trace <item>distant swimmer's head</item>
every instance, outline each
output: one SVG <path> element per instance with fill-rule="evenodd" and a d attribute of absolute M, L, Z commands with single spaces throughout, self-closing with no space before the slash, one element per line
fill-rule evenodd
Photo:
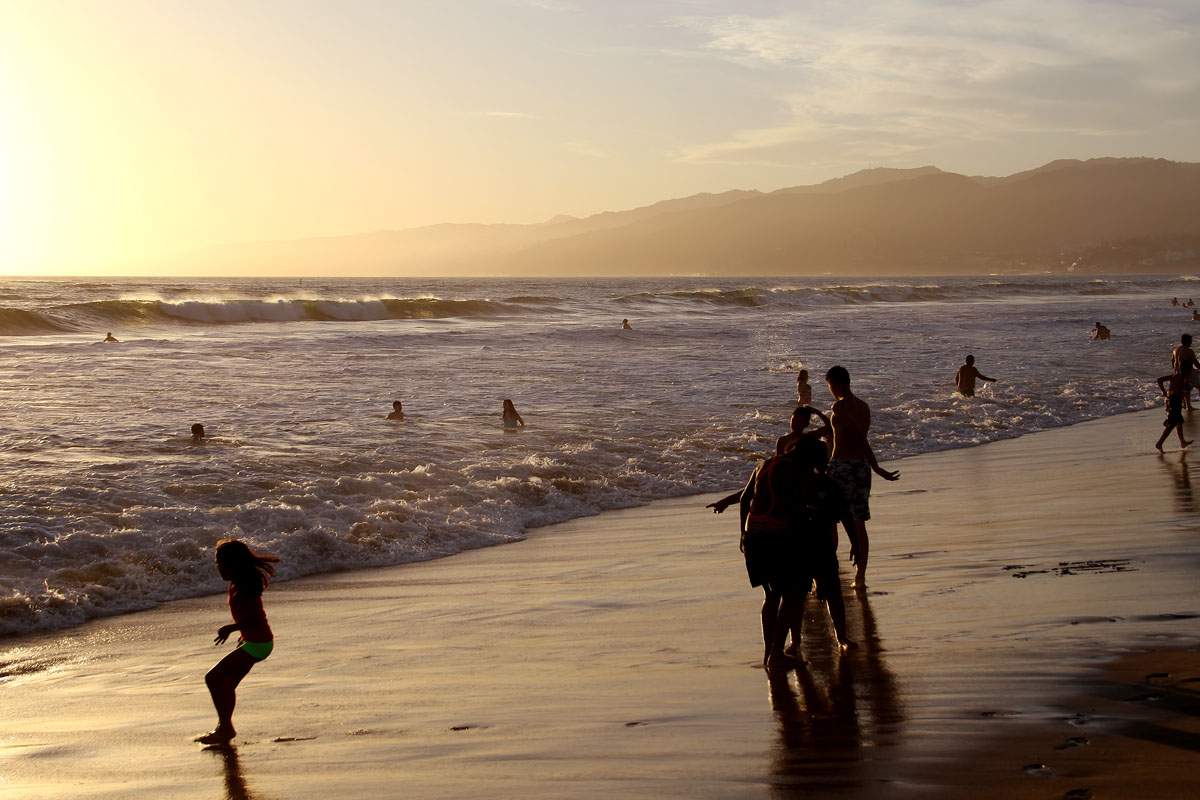
<path fill-rule="evenodd" d="M 827 382 L 834 384 L 845 385 L 850 385 L 850 377 L 847 369 L 839 365 L 835 365 L 828 370 L 825 376 Z"/>
<path fill-rule="evenodd" d="M 798 373 L 797 379 L 798 383 L 804 383 L 808 382 L 809 378 L 809 372 L 805 369 L 801 369 Z"/>
<path fill-rule="evenodd" d="M 503 406 L 504 410 L 511 410 L 515 411 L 515 408 L 511 399 L 503 399 Z"/>
<path fill-rule="evenodd" d="M 975 361 L 975 356 L 968 354 L 965 358 L 965 362 L 967 366 L 973 365 Z"/>
<path fill-rule="evenodd" d="M 205 429 L 203 425 L 199 423 L 194 423 L 190 429 L 193 441 L 200 441 L 204 439 L 205 435 Z"/>
<path fill-rule="evenodd" d="M 393 411 L 398 412 L 402 412 L 402 402 L 398 400 L 392 402 Z"/>

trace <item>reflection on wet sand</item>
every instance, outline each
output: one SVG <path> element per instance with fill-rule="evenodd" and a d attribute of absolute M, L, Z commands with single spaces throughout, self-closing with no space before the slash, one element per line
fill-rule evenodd
<path fill-rule="evenodd" d="M 203 748 L 207 751 L 220 755 L 223 761 L 225 788 L 227 800 L 256 800 L 257 796 L 248 789 L 244 778 L 242 774 L 236 747 L 232 745 L 219 745 Z"/>
<path fill-rule="evenodd" d="M 1177 463 L 1174 459 L 1164 456 L 1160 456 L 1160 462 L 1171 475 L 1176 485 L 1174 496 L 1177 512 L 1184 514 L 1195 514 L 1197 509 L 1196 497 L 1190 481 L 1189 467 L 1186 461 L 1186 454 L 1180 453 Z"/>
<path fill-rule="evenodd" d="M 823 606 L 813 596 L 806 605 L 804 648 L 809 667 L 788 671 L 779 670 L 768 673 L 770 701 L 779 727 L 779 742 L 773 754 L 773 788 L 779 796 L 812 796 L 822 790 L 845 789 L 862 784 L 861 772 L 846 767 L 869 757 L 863 749 L 896 744 L 904 718 L 896 681 L 885 665 L 874 615 L 867 594 L 847 596 L 847 619 L 851 638 L 860 642 L 859 648 L 838 656 L 832 632 L 824 618 Z"/>

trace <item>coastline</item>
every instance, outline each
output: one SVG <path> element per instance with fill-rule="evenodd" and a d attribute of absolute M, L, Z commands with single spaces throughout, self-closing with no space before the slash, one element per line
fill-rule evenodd
<path fill-rule="evenodd" d="M 0 644 L 5 699 L 0 757 L 0 793 L 32 797 L 382 797 L 403 793 L 423 797 L 644 797 L 895 796 L 916 795 L 1055 796 L 1077 789 L 1134 785 L 1146 797 L 1174 796 L 1199 760 L 1186 699 L 1200 670 L 1196 660 L 1200 508 L 1185 453 L 1153 454 L 1162 412 L 1147 410 L 988 444 L 901 459 L 901 481 L 874 487 L 870 590 L 847 600 L 851 636 L 863 645 L 843 658 L 833 657 L 824 622 L 810 605 L 808 671 L 771 677 L 753 666 L 761 651 L 756 615 L 762 594 L 745 580 L 733 514 L 714 516 L 702 507 L 716 496 L 678 498 L 533 530 L 527 540 L 429 562 L 301 579 L 270 588 L 265 600 L 278 641 L 275 655 L 252 671 L 239 692 L 236 749 L 198 752 L 190 737 L 212 726 L 202 675 L 221 653 L 208 643 L 226 613 L 220 597 L 194 598 L 56 633 L 15 637 Z M 1163 723 L 1164 703 L 1101 702 L 1082 691 L 1118 668 L 1125 682 L 1144 665 L 1182 700 Z M 1142 736 L 1151 756 L 1123 755 L 1119 737 L 1150 725 L 1167 732 L 1158 741 Z M 1087 728 L 1089 744 L 1058 751 L 1067 729 Z"/>

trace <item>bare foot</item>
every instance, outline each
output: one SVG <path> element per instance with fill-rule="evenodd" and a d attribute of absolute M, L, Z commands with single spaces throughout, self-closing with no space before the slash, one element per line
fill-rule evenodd
<path fill-rule="evenodd" d="M 1156 443 L 1156 448 L 1160 453 L 1165 452 L 1161 443 Z"/>
<path fill-rule="evenodd" d="M 856 574 L 855 578 L 851 584 L 851 588 L 856 590 L 861 591 L 866 589 L 865 573 L 860 572 Z"/>
<path fill-rule="evenodd" d="M 843 639 L 838 641 L 838 647 L 840 652 L 844 652 L 848 650 L 858 649 L 858 643 L 848 639 Z"/>
<path fill-rule="evenodd" d="M 797 642 L 793 642 L 783 651 L 785 655 L 792 656 L 798 656 L 801 651 L 800 646 Z"/>
<path fill-rule="evenodd" d="M 225 744 L 231 741 L 236 735 L 235 729 L 230 728 L 219 727 L 210 732 L 197 737 L 193 741 L 203 744 Z"/>
<path fill-rule="evenodd" d="M 800 657 L 783 653 L 778 653 L 771 656 L 766 665 L 767 670 L 773 670 L 799 668 L 805 668 L 807 665 L 804 659 Z"/>

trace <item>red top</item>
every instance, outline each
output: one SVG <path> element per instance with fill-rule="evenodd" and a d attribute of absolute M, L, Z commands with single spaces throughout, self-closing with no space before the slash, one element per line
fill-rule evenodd
<path fill-rule="evenodd" d="M 243 640 L 250 642 L 260 642 L 273 641 L 273 634 L 267 620 L 263 606 L 261 592 L 255 595 L 242 595 L 237 592 L 234 584 L 230 583 L 228 589 L 228 604 L 234 622 L 240 626 L 240 633 Z"/>

